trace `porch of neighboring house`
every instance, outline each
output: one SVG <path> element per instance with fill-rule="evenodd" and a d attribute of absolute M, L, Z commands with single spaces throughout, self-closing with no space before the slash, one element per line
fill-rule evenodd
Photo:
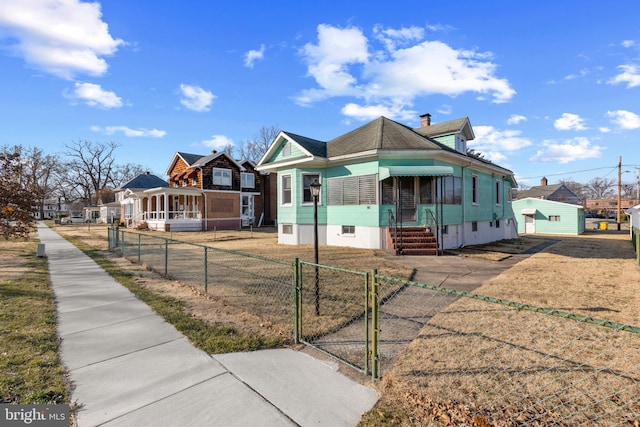
<path fill-rule="evenodd" d="M 125 222 L 128 227 L 136 228 L 145 224 L 150 230 L 167 231 L 199 231 L 203 229 L 203 221 L 202 206 L 203 194 L 201 190 L 190 188 L 174 188 L 166 187 L 151 189 L 129 195 L 133 202 L 130 208 L 125 207 Z"/>

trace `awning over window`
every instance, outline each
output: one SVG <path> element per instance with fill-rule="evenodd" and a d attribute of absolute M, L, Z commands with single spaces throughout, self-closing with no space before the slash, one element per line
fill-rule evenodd
<path fill-rule="evenodd" d="M 389 177 L 396 176 L 453 176 L 453 167 L 447 166 L 391 166 L 389 167 L 379 167 L 379 180 L 381 181 Z"/>
<path fill-rule="evenodd" d="M 533 208 L 530 208 L 526 209 L 522 209 L 521 212 L 522 215 L 535 215 L 537 211 L 537 209 Z"/>
<path fill-rule="evenodd" d="M 184 178 L 189 179 L 193 178 L 193 177 L 197 176 L 197 170 L 193 169 L 194 170 L 190 170 L 186 172 L 185 171 Z"/>
<path fill-rule="evenodd" d="M 178 181 L 181 174 L 182 173 L 175 173 L 177 174 L 173 174 L 170 178 L 170 181 Z"/>

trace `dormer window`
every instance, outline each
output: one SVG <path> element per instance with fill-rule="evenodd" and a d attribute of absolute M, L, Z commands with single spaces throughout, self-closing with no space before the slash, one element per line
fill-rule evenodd
<path fill-rule="evenodd" d="M 455 140 L 455 150 L 461 153 L 466 153 L 466 141 L 463 136 L 459 135 L 456 135 Z"/>

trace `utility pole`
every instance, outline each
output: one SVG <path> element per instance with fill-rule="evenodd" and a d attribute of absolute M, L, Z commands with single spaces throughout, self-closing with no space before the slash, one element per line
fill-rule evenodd
<path fill-rule="evenodd" d="M 619 159 L 618 168 L 618 186 L 617 207 L 617 230 L 620 231 L 621 229 L 621 177 L 622 173 L 621 168 L 622 162 L 622 158 L 620 155 Z"/>

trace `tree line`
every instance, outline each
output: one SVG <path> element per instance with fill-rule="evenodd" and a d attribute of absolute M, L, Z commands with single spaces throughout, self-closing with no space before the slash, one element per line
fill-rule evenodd
<path fill-rule="evenodd" d="M 6 239 L 18 237 L 26 238 L 35 226 L 35 217 L 44 218 L 45 205 L 52 201 L 69 206 L 71 210 L 78 211 L 87 206 L 100 204 L 104 195 L 140 174 L 148 171 L 143 165 L 130 163 L 122 164 L 117 163 L 115 153 L 120 144 L 113 142 L 102 143 L 83 140 L 78 140 L 63 145 L 64 151 L 59 154 L 47 154 L 42 149 L 17 145 L 7 145 L 0 147 L 0 234 Z M 242 142 L 237 146 L 230 144 L 222 149 L 234 158 L 249 160 L 257 163 L 266 152 L 271 143 L 280 131 L 277 126 L 264 126 L 253 138 Z"/>

